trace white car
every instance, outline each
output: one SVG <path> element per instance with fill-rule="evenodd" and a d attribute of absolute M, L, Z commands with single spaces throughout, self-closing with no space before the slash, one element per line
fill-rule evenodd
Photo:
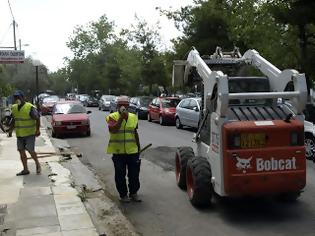
<path fill-rule="evenodd" d="M 310 160 L 312 160 L 311 159 L 315 161 L 315 131 L 314 124 L 308 121 L 304 121 L 304 129 L 305 137 L 304 141 L 305 145 L 305 150 L 306 158 Z"/>
<path fill-rule="evenodd" d="M 304 137 L 305 151 L 306 159 L 313 160 L 315 163 L 315 128 L 313 123 L 308 121 L 304 120 L 304 133 L 305 139 Z M 281 105 L 286 105 L 287 108 L 291 111 L 293 115 L 297 113 L 296 112 L 292 105 L 287 101 L 286 101 Z M 281 101 L 279 101 L 279 104 L 281 104 Z"/>
<path fill-rule="evenodd" d="M 199 121 L 200 117 L 201 102 L 201 98 L 197 98 L 196 97 L 192 98 L 186 98 L 182 99 L 180 103 L 177 105 L 176 109 L 175 122 L 176 128 L 180 129 L 184 126 L 192 127 L 194 128 L 198 128 Z"/>

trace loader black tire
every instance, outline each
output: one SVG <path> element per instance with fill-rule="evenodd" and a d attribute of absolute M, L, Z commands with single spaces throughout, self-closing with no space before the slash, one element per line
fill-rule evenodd
<path fill-rule="evenodd" d="M 175 161 L 175 172 L 177 185 L 182 189 L 185 190 L 186 188 L 186 169 L 188 160 L 192 159 L 194 157 L 194 153 L 192 148 L 190 147 L 179 147 L 176 152 Z"/>
<path fill-rule="evenodd" d="M 178 116 L 177 118 L 176 116 L 175 125 L 177 129 L 181 129 L 183 127 Z"/>
<path fill-rule="evenodd" d="M 211 205 L 211 201 L 213 194 L 213 189 L 211 181 L 212 175 L 210 165 L 207 159 L 203 157 L 194 157 L 189 160 L 187 164 L 186 173 L 186 177 L 187 193 L 191 202 L 193 206 L 200 208 L 207 207 Z"/>

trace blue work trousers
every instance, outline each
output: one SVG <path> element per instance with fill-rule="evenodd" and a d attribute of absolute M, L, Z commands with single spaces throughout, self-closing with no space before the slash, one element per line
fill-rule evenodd
<path fill-rule="evenodd" d="M 138 153 L 134 154 L 113 154 L 112 160 L 113 160 L 115 171 L 115 182 L 117 191 L 118 191 L 121 198 L 127 196 L 128 194 L 128 190 L 129 188 L 129 195 L 134 194 L 136 194 L 140 187 L 139 175 L 141 162 L 140 158 Z M 128 172 L 128 189 L 127 190 L 126 179 L 126 175 Z"/>

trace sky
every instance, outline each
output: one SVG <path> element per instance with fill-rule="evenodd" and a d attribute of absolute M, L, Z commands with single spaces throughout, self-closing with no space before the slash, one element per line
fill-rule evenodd
<path fill-rule="evenodd" d="M 133 23 L 135 23 L 135 14 L 141 19 L 146 20 L 150 25 L 154 26 L 158 21 L 160 22 L 162 43 L 167 47 L 171 47 L 170 39 L 179 36 L 181 33 L 175 27 L 173 22 L 169 20 L 164 16 L 160 16 L 155 7 L 160 7 L 163 9 L 169 9 L 170 7 L 174 10 L 187 5 L 192 4 L 193 0 L 9 0 L 14 18 L 17 24 L 16 33 L 17 47 L 19 50 L 19 38 L 21 41 L 21 49 L 25 51 L 25 57 L 31 56 L 34 59 L 39 60 L 48 67 L 49 71 L 55 71 L 59 68 L 63 67 L 63 57 L 71 57 L 71 51 L 66 47 L 66 43 L 73 32 L 75 26 L 84 25 L 92 21 L 97 21 L 99 17 L 105 14 L 109 21 L 113 21 L 118 28 L 128 28 Z M 12 24 L 13 20 L 9 7 L 8 0 L 0 0 L 0 47 L 14 47 Z"/>

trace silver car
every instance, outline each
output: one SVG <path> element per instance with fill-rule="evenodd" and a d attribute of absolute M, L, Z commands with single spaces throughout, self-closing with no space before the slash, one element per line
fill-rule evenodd
<path fill-rule="evenodd" d="M 177 105 L 176 110 L 175 123 L 177 128 L 179 129 L 185 126 L 196 128 L 198 128 L 199 119 L 200 115 L 201 103 L 201 98 L 185 98 L 181 100 L 181 102 Z"/>
<path fill-rule="evenodd" d="M 99 100 L 99 110 L 107 111 L 111 110 L 110 109 L 111 100 L 115 98 L 117 96 L 109 95 L 102 95 L 100 99 Z"/>

